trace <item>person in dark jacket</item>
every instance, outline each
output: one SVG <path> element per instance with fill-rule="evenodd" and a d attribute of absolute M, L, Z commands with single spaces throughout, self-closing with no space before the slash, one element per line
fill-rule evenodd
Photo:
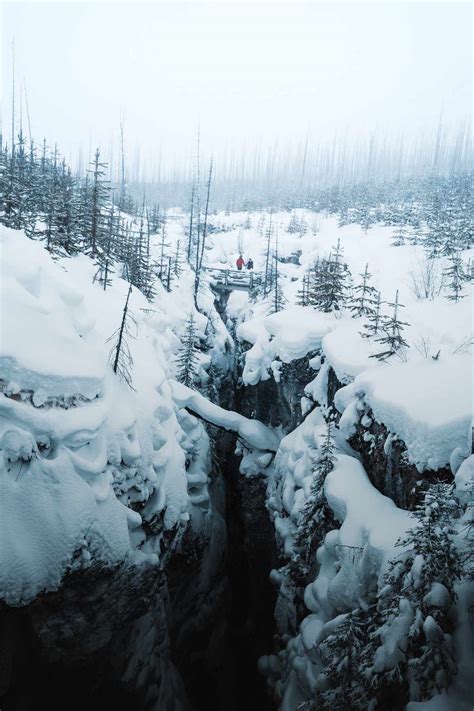
<path fill-rule="evenodd" d="M 243 258 L 242 255 L 239 255 L 238 259 L 236 260 L 236 264 L 237 268 L 239 271 L 242 270 L 243 266 L 245 266 L 245 263 Z"/>
<path fill-rule="evenodd" d="M 248 270 L 253 270 L 254 266 L 254 264 L 252 258 L 249 258 L 246 265 Z"/>

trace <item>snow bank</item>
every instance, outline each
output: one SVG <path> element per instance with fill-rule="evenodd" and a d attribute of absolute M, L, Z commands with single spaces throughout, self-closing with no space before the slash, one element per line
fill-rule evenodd
<path fill-rule="evenodd" d="M 285 363 L 302 358 L 311 352 L 320 348 L 323 337 L 334 325 L 335 320 L 333 315 L 321 313 L 309 307 L 293 306 L 269 316 L 260 313 L 243 322 L 237 327 L 236 334 L 239 339 L 253 344 L 252 348 L 245 353 L 245 365 L 242 378 L 244 383 L 254 385 L 260 380 L 268 379 L 272 363 L 276 358 Z"/>
<path fill-rule="evenodd" d="M 380 349 L 369 340 L 361 337 L 360 333 L 362 326 L 359 319 L 352 319 L 346 323 L 337 327 L 325 336 L 322 341 L 322 349 L 329 363 L 335 372 L 339 381 L 344 384 L 348 384 L 359 374 L 369 368 L 374 367 L 374 360 L 369 357 Z"/>
<path fill-rule="evenodd" d="M 207 477 L 203 476 L 209 450 L 202 424 L 179 418 L 169 381 L 171 356 L 179 343 L 166 314 L 168 295 L 160 288 L 154 304 L 133 288 L 129 307 L 137 323 L 129 343 L 134 363 L 131 370 L 133 391 L 112 371 L 108 361 L 113 342 L 106 342 L 119 325 L 129 285 L 113 274 L 113 284 L 105 291 L 92 280 L 97 267 L 85 256 L 53 261 L 40 243 L 29 240 L 23 233 L 1 227 L 0 234 L 3 274 L 1 347 L 0 448 L 0 597 L 12 604 L 25 604 L 40 592 L 57 589 L 67 572 L 95 564 L 110 566 L 123 562 L 157 564 L 163 533 L 188 520 L 194 506 L 207 505 Z M 146 537 L 141 521 L 153 521 L 156 535 Z M 190 291 L 187 305 L 183 305 L 183 320 L 193 299 Z"/>
<path fill-rule="evenodd" d="M 464 451 L 469 448 L 472 416 L 472 382 L 471 359 L 465 354 L 438 361 L 428 360 L 373 368 L 358 376 L 354 382 L 354 394 L 363 398 L 372 411 L 376 420 L 403 440 L 407 448 L 409 461 L 415 464 L 420 471 L 427 468 L 435 470 L 449 464 L 452 451 L 459 447 Z"/>
<path fill-rule="evenodd" d="M 16 231 L 1 227 L 0 237 L 2 258 L 0 302 L 2 306 L 2 315 L 0 349 L 0 372 L 5 387 L 35 391 L 38 397 L 82 395 L 90 399 L 98 394 L 105 371 L 104 364 L 84 337 L 94 327 L 95 317 L 85 309 L 83 290 L 72 284 L 66 272 L 59 268 L 54 268 L 49 256 L 40 243 L 29 241 L 25 242 Z"/>
<path fill-rule="evenodd" d="M 91 486 L 77 474 L 72 458 L 64 450 L 57 458 L 51 461 L 36 456 L 28 463 L 21 459 L 0 464 L 1 533 L 0 560 L 0 598 L 13 605 L 30 600 L 41 590 L 53 590 L 59 587 L 65 571 L 90 565 L 92 560 L 108 566 L 122 562 L 130 551 L 129 520 L 133 529 L 141 524 L 140 516 L 129 510 L 117 500 L 111 487 L 112 474 L 101 474 L 101 488 Z"/>

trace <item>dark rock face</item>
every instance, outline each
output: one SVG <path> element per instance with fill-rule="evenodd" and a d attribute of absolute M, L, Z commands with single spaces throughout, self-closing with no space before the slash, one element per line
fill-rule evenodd
<path fill-rule="evenodd" d="M 290 263 L 294 264 L 299 265 L 302 252 L 301 250 L 297 250 L 290 255 L 286 257 L 281 256 L 279 255 L 278 257 L 278 261 L 282 263 Z"/>
<path fill-rule="evenodd" d="M 451 471 L 445 467 L 436 471 L 428 470 L 419 472 L 415 466 L 408 461 L 405 444 L 401 440 L 393 438 L 387 447 L 386 444 L 389 433 L 385 426 L 372 419 L 372 424 L 367 428 L 359 424 L 356 429 L 356 433 L 350 438 L 349 443 L 360 454 L 363 464 L 372 483 L 379 491 L 393 499 L 397 506 L 411 511 L 422 498 L 422 494 L 430 484 L 440 481 L 449 482 L 453 479 Z"/>
<path fill-rule="evenodd" d="M 343 387 L 343 383 L 339 381 L 335 372 L 333 368 L 329 367 L 328 373 L 327 396 L 327 401 L 329 406 L 333 406 L 333 412 L 336 416 L 336 420 L 340 419 L 340 415 L 334 406 L 334 400 L 336 393 L 339 389 Z"/>
<path fill-rule="evenodd" d="M 286 431 L 291 431 L 302 422 L 301 399 L 304 395 L 304 387 L 315 377 L 316 373 L 309 365 L 309 361 L 315 354 L 311 353 L 303 358 L 295 360 L 288 364 L 282 363 L 280 371 L 280 381 L 276 382 L 273 376 L 266 380 L 260 381 L 256 386 L 249 386 L 241 385 L 236 392 L 236 409 L 247 417 L 258 419 L 268 425 L 275 427 L 281 427 Z"/>
<path fill-rule="evenodd" d="M 428 470 L 419 472 L 415 466 L 409 462 L 404 442 L 396 437 L 391 437 L 387 447 L 386 443 L 390 433 L 385 426 L 375 421 L 370 410 L 367 415 L 372 420 L 369 428 L 357 423 L 355 434 L 349 439 L 349 443 L 360 456 L 365 469 L 371 482 L 381 493 L 392 498 L 398 507 L 408 510 L 413 510 L 414 506 L 421 500 L 423 492 L 433 483 L 438 481 L 451 482 L 453 477 L 449 468 L 440 469 L 436 471 Z M 328 405 L 334 405 L 335 394 L 343 385 L 338 379 L 334 371 L 330 366 L 328 374 Z M 332 410 L 336 417 L 336 421 L 340 420 L 340 415 L 334 406 Z"/>
<path fill-rule="evenodd" d="M 166 596 L 166 581 L 161 571 L 142 571 L 125 563 L 114 570 L 97 567 L 68 575 L 58 591 L 40 596 L 23 608 L 3 608 L 0 613 L 0 622 L 3 632 L 0 642 L 2 710 L 31 709 L 98 708 L 102 705 L 113 703 L 119 708 L 150 709 L 148 701 L 149 690 L 143 682 L 167 679 L 166 685 L 158 684 L 161 700 L 167 702 L 159 708 L 185 708 L 185 691 L 170 657 L 164 603 Z M 151 676 L 135 673 L 127 678 L 127 669 L 137 668 L 137 646 L 129 641 L 140 638 L 140 629 L 148 617 L 147 634 L 155 639 L 155 664 Z M 178 706 L 168 706 L 171 697 L 182 700 Z"/>

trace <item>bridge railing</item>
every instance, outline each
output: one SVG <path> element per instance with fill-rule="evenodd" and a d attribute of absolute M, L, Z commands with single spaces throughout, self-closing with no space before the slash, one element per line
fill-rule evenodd
<path fill-rule="evenodd" d="M 216 280 L 218 284 L 230 289 L 233 287 L 250 289 L 261 282 L 261 274 L 253 271 L 254 270 L 238 270 L 215 268 L 205 268 L 205 271 Z"/>

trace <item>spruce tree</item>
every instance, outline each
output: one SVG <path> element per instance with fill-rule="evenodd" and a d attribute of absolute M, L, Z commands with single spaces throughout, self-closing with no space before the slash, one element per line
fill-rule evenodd
<path fill-rule="evenodd" d="M 353 317 L 371 316 L 375 314 L 377 302 L 378 302 L 377 291 L 369 282 L 372 275 L 368 272 L 368 265 L 367 263 L 363 274 L 360 274 L 362 281 L 361 283 L 354 287 L 351 300 L 349 307 L 353 313 Z"/>
<path fill-rule="evenodd" d="M 291 234 L 295 234 L 299 232 L 300 230 L 299 222 L 297 214 L 294 212 L 292 212 L 291 218 L 287 228 L 287 232 Z"/>
<path fill-rule="evenodd" d="M 441 483 L 431 485 L 414 513 L 416 523 L 396 545 L 402 549 L 400 556 L 392 562 L 385 577 L 378 607 L 378 628 L 372 636 L 365 655 L 373 655 L 372 664 L 365 669 L 368 683 L 381 708 L 391 693 L 400 694 L 405 684 L 406 697 L 402 702 L 427 700 L 448 687 L 456 672 L 456 663 L 451 637 L 454 627 L 454 612 L 456 597 L 454 585 L 461 574 L 459 554 L 455 541 L 456 531 L 453 526 L 460 510 L 454 496 L 453 485 Z M 393 659 L 389 668 L 380 662 L 384 657 L 384 642 L 406 627 L 400 618 L 411 616 L 412 622 L 404 638 L 400 639 L 400 653 Z"/>
<path fill-rule="evenodd" d="M 100 152 L 97 147 L 94 158 L 90 165 L 93 166 L 87 171 L 91 174 L 90 191 L 89 195 L 90 201 L 89 208 L 87 212 L 88 218 L 85 237 L 86 241 L 85 248 L 87 253 L 94 259 L 99 255 L 103 247 L 103 242 L 107 233 L 107 225 L 106 214 L 108 205 L 110 188 L 107 181 L 104 176 L 107 164 L 100 161 Z"/>
<path fill-rule="evenodd" d="M 322 711 L 335 711 L 339 709 L 346 711 L 365 711 L 368 707 L 367 698 L 364 688 L 364 680 L 361 673 L 360 662 L 373 624 L 371 616 L 365 610 L 357 609 L 351 612 L 341 615 L 336 619 L 337 624 L 327 637 L 320 643 L 318 651 L 322 662 L 322 673 L 325 679 L 326 688 L 323 692 L 317 691 L 313 708 Z"/>
<path fill-rule="evenodd" d="M 447 285 L 450 290 L 446 297 L 448 300 L 457 302 L 466 296 L 462 294 L 462 293 L 466 279 L 463 262 L 459 253 L 452 252 L 449 257 L 449 265 L 443 272 L 447 280 Z"/>
<path fill-rule="evenodd" d="M 301 286 L 297 293 L 297 297 L 296 301 L 297 305 L 304 306 L 308 306 L 310 302 L 309 299 L 309 293 L 311 278 L 311 272 L 309 269 L 303 276 L 301 282 Z"/>
<path fill-rule="evenodd" d="M 375 337 L 382 331 L 382 319 L 381 306 L 383 302 L 381 299 L 381 291 L 376 291 L 377 296 L 375 300 L 373 313 L 367 314 L 367 321 L 363 326 L 366 331 L 361 332 L 361 336 L 365 338 Z"/>
<path fill-rule="evenodd" d="M 280 281 L 280 277 L 278 263 L 278 252 L 274 256 L 274 268 L 272 272 L 271 292 L 270 293 L 271 298 L 270 305 L 270 314 L 276 313 L 282 310 L 287 300 L 284 296 Z"/>
<path fill-rule="evenodd" d="M 405 326 L 410 325 L 406 322 L 399 321 L 398 314 L 399 309 L 405 306 L 399 303 L 398 298 L 398 289 L 396 294 L 395 303 L 388 302 L 388 306 L 392 307 L 393 311 L 391 316 L 383 318 L 382 323 L 382 336 L 374 340 L 386 346 L 386 350 L 371 356 L 380 360 L 384 360 L 396 354 L 400 353 L 403 348 L 409 348 L 408 344 L 404 339 L 402 335 Z"/>
<path fill-rule="evenodd" d="M 182 263 L 183 265 L 183 260 L 181 254 L 180 245 L 181 241 L 177 240 L 174 256 L 172 262 L 172 273 L 175 278 L 179 279 L 183 270 Z"/>
<path fill-rule="evenodd" d="M 309 580 L 309 575 L 316 563 L 316 550 L 323 543 L 325 535 L 335 527 L 335 520 L 324 493 L 324 485 L 327 475 L 333 470 L 336 459 L 331 427 L 331 423 L 328 420 L 326 434 L 324 440 L 318 451 L 318 459 L 313 472 L 310 494 L 300 515 L 297 531 L 294 537 L 293 554 L 289 566 L 290 574 L 297 587 L 305 586 Z"/>
<path fill-rule="evenodd" d="M 342 309 L 346 303 L 348 282 L 350 277 L 350 273 L 346 264 L 342 260 L 343 252 L 338 239 L 337 245 L 327 259 L 320 260 L 315 264 L 309 291 L 309 303 L 314 307 L 324 312 L 329 312 Z"/>
<path fill-rule="evenodd" d="M 400 246 L 405 245 L 407 234 L 407 225 L 403 218 L 394 234 L 394 238 L 391 246 Z"/>
<path fill-rule="evenodd" d="M 46 174 L 46 181 L 45 186 L 46 190 L 45 203 L 45 211 L 42 217 L 44 228 L 39 234 L 46 244 L 46 248 L 52 255 L 59 256 L 64 253 L 58 238 L 57 224 L 58 212 L 60 206 L 59 183 L 59 154 L 56 144 Z"/>
<path fill-rule="evenodd" d="M 272 220 L 273 213 L 271 208 L 270 212 L 269 225 L 265 233 L 266 244 L 265 255 L 265 266 L 264 273 L 263 290 L 263 294 L 266 295 L 270 291 L 272 282 L 271 281 L 272 268 L 271 247 L 271 239 L 273 231 Z M 263 231 L 263 224 L 262 229 Z"/>
<path fill-rule="evenodd" d="M 159 256 L 157 264 L 157 275 L 163 285 L 166 285 L 168 266 L 168 251 L 170 247 L 170 243 L 167 240 L 166 217 L 164 213 L 161 229 L 161 232 L 159 246 Z"/>
<path fill-rule="evenodd" d="M 58 171 L 58 180 L 56 196 L 56 208 L 54 217 L 55 235 L 54 241 L 57 245 L 65 254 L 70 255 L 76 254 L 80 249 L 80 245 L 77 222 L 77 189 L 76 182 L 72 175 L 70 168 L 67 167 L 64 158 Z"/>
<path fill-rule="evenodd" d="M 131 231 L 131 240 L 130 242 L 131 252 L 128 257 L 128 262 L 130 266 L 130 281 L 135 286 L 151 301 L 155 294 L 154 285 L 153 287 L 154 274 L 151 261 L 150 246 L 150 237 L 142 215 L 139 221 L 139 226 L 138 231 Z M 166 273 L 163 268 L 163 279 L 166 284 Z"/>
<path fill-rule="evenodd" d="M 178 354 L 176 361 L 177 368 L 176 379 L 188 387 L 193 387 L 197 376 L 198 350 L 196 347 L 196 332 L 193 312 L 191 312 L 186 323 L 185 333 L 182 342 L 181 348 Z"/>
<path fill-rule="evenodd" d="M 111 286 L 111 277 L 113 273 L 113 259 L 114 239 L 116 234 L 118 222 L 120 218 L 115 215 L 113 200 L 110 205 L 108 220 L 107 233 L 103 242 L 103 251 L 97 261 L 99 267 L 96 275 L 105 292 L 107 286 Z"/>

